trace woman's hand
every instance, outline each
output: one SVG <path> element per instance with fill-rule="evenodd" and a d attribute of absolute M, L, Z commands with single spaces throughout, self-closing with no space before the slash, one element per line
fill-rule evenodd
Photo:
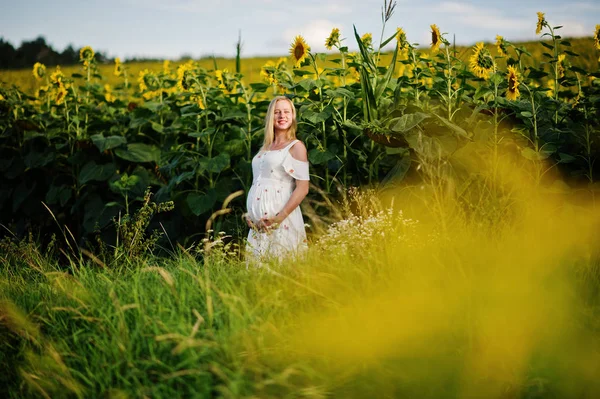
<path fill-rule="evenodd" d="M 277 229 L 282 222 L 286 218 L 283 216 L 279 213 L 278 213 L 273 217 L 269 217 L 261 218 L 258 224 L 258 230 L 262 232 L 267 232 L 274 229 Z"/>
<path fill-rule="evenodd" d="M 257 227 L 250 217 L 249 218 L 248 214 L 244 214 L 244 219 L 245 219 L 247 224 L 250 229 L 257 229 Z"/>
<path fill-rule="evenodd" d="M 247 215 L 249 214 L 244 214 L 244 218 L 249 228 L 257 231 L 263 233 L 267 232 L 278 227 L 279 223 L 283 220 L 277 214 L 275 217 L 269 218 L 266 217 L 261 219 L 256 223 Z"/>

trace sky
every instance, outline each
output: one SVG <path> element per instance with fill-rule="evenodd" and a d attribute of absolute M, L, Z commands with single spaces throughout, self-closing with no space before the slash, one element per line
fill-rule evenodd
<path fill-rule="evenodd" d="M 42 36 L 56 51 L 61 51 L 69 45 L 78 48 L 88 45 L 110 57 L 132 58 L 143 57 L 175 60 L 184 55 L 194 58 L 212 56 L 235 57 L 236 44 L 241 34 L 243 57 L 268 56 L 284 56 L 288 54 L 291 43 L 298 34 L 303 36 L 313 52 L 324 52 L 324 41 L 334 27 L 340 29 L 345 44 L 352 51 L 357 48 L 353 33 L 353 25 L 360 34 L 372 33 L 374 43 L 378 44 L 383 25 L 381 14 L 384 0 L 105 0 L 101 1 L 71 0 L 0 0 L 0 36 L 17 47 L 23 42 Z M 434 23 L 451 43 L 454 39 L 458 45 L 471 45 L 481 41 L 493 42 L 498 34 L 510 41 L 536 40 L 535 31 L 538 11 L 544 12 L 551 26 L 564 25 L 558 32 L 564 37 L 592 36 L 596 25 L 600 23 L 600 1 L 512 0 L 494 1 L 478 0 L 439 1 L 423 0 L 397 0 L 394 14 L 385 27 L 384 35 L 389 38 L 399 26 L 403 28 L 410 42 L 428 46 L 431 40 L 430 25 Z"/>

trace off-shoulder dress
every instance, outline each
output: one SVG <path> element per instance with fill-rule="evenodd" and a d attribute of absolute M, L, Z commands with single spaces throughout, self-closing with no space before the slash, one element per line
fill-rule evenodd
<path fill-rule="evenodd" d="M 254 224 L 258 223 L 261 218 L 272 217 L 281 211 L 290 198 L 295 186 L 295 180 L 309 180 L 309 166 L 308 162 L 297 160 L 291 155 L 290 150 L 299 140 L 294 140 L 283 149 L 270 151 L 262 150 L 252 159 L 253 182 L 247 197 L 247 215 Z M 255 229 L 251 229 L 248 236 L 246 248 L 246 255 L 252 259 L 260 261 L 272 258 L 282 258 L 288 255 L 295 255 L 307 248 L 306 239 L 306 233 L 302 214 L 299 205 L 282 222 L 278 228 L 265 232 L 260 232 Z"/>

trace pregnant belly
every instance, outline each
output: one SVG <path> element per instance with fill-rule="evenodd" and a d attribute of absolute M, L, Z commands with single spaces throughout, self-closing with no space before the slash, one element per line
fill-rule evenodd
<path fill-rule="evenodd" d="M 291 196 L 291 189 L 282 189 L 279 187 L 260 185 L 262 186 L 252 186 L 247 197 L 247 208 L 248 216 L 254 223 L 258 222 L 261 218 L 270 217 L 274 217 L 277 213 L 281 211 Z"/>

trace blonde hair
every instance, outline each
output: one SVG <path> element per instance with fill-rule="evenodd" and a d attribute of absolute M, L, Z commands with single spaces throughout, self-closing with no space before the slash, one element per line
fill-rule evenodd
<path fill-rule="evenodd" d="M 277 102 L 282 101 L 286 101 L 290 104 L 292 111 L 292 115 L 293 119 L 290 127 L 287 131 L 286 138 L 288 140 L 292 140 L 296 138 L 297 124 L 296 114 L 296 110 L 292 100 L 287 97 L 283 96 L 277 96 L 270 102 L 265 119 L 264 141 L 263 143 L 262 150 L 267 150 L 274 141 L 274 113 Z"/>

